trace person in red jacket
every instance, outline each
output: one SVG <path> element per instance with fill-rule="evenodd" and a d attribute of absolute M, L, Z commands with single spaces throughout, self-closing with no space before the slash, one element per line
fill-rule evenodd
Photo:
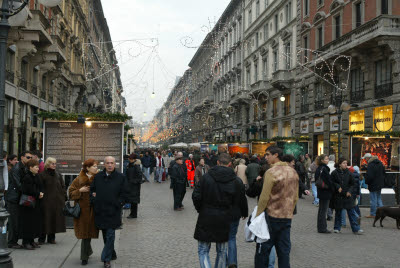
<path fill-rule="evenodd" d="M 193 158 L 193 155 L 191 154 L 189 154 L 189 160 L 188 158 L 185 162 L 187 169 L 187 177 L 191 188 L 195 187 L 194 186 L 195 169 L 196 169 Z"/>

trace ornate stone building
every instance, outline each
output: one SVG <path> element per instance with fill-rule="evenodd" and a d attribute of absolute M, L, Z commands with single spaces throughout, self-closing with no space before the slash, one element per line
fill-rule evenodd
<path fill-rule="evenodd" d="M 89 82 L 86 66 L 90 65 L 91 58 L 84 57 L 85 44 L 92 42 L 88 37 L 92 31 L 91 22 L 96 19 L 102 22 L 101 34 L 104 40 L 111 40 L 104 15 L 98 13 L 100 1 L 65 0 L 59 5 L 50 9 L 43 6 L 36 0 L 31 0 L 28 7 L 28 19 L 23 27 L 12 27 L 9 35 L 6 65 L 6 104 L 5 123 L 4 150 L 10 153 L 19 153 L 25 150 L 41 149 L 43 134 L 43 122 L 38 116 L 40 111 L 84 112 L 91 111 L 90 102 L 99 112 L 124 111 L 124 101 L 121 96 L 122 89 L 118 68 L 113 69 L 109 75 L 110 94 L 115 97 L 110 101 L 105 98 L 104 93 L 97 101 L 91 102 L 89 89 L 93 90 Z M 110 56 L 106 61 L 110 64 L 118 65 L 114 57 Z M 104 91 L 105 86 L 101 84 L 95 90 Z M 93 16 L 89 16 L 90 10 L 96 10 Z M 112 43 L 107 43 L 109 51 L 112 47 Z M 94 3 L 98 4 L 94 8 Z"/>

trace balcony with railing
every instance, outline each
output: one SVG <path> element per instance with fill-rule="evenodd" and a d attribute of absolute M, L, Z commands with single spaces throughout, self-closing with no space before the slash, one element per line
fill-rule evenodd
<path fill-rule="evenodd" d="M 6 79 L 6 80 L 12 83 L 14 83 L 14 72 L 8 70 L 7 69 L 5 73 Z"/>
<path fill-rule="evenodd" d="M 46 89 L 44 88 L 42 88 L 40 92 L 40 98 L 44 100 L 46 100 Z"/>
<path fill-rule="evenodd" d="M 317 111 L 322 110 L 324 107 L 324 101 L 322 100 L 318 100 L 320 101 L 316 101 L 314 106 L 314 110 Z"/>
<path fill-rule="evenodd" d="M 37 85 L 32 85 L 31 88 L 31 93 L 34 95 L 38 95 L 38 89 Z"/>
<path fill-rule="evenodd" d="M 27 81 L 23 78 L 22 77 L 19 81 L 18 87 L 19 85 L 19 87 L 24 89 L 27 90 Z"/>
<path fill-rule="evenodd" d="M 365 92 L 364 90 L 361 90 L 357 91 L 351 91 L 350 94 L 350 103 L 356 103 L 362 101 L 366 100 L 365 99 Z"/>
<path fill-rule="evenodd" d="M 300 109 L 301 113 L 308 113 L 309 111 L 309 104 L 301 104 Z"/>
<path fill-rule="evenodd" d="M 383 84 L 379 85 L 375 85 L 375 96 L 376 100 L 378 98 L 390 97 L 389 96 L 393 95 L 393 83 L 391 82 L 390 82 Z"/>

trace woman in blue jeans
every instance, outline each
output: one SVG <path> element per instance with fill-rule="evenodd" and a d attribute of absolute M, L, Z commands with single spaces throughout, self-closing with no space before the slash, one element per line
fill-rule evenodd
<path fill-rule="evenodd" d="M 336 170 L 333 171 L 331 175 L 335 190 L 334 199 L 335 212 L 335 216 L 334 233 L 340 233 L 342 225 L 342 211 L 344 208 L 347 212 L 349 220 L 353 233 L 358 235 L 363 233 L 358 223 L 358 216 L 354 209 L 355 205 L 355 201 L 353 197 L 353 190 L 355 186 L 355 183 L 353 175 L 350 172 L 347 167 L 347 160 L 341 157 L 335 166 Z"/>

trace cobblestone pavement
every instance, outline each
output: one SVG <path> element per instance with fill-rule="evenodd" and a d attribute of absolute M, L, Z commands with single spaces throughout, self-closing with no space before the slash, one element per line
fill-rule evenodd
<path fill-rule="evenodd" d="M 142 195 L 138 218 L 132 220 L 124 219 L 124 227 L 120 234 L 118 259 L 114 267 L 181 267 L 185 268 L 198 267 L 197 242 L 193 237 L 197 214 L 193 206 L 191 198 L 192 190 L 188 189 L 184 201 L 185 210 L 181 212 L 173 211 L 172 206 L 173 201 L 169 181 L 163 184 L 151 183 L 142 184 Z M 349 227 L 342 229 L 342 234 L 317 234 L 316 229 L 316 222 L 317 208 L 311 204 L 311 196 L 299 201 L 298 208 L 298 214 L 294 218 L 292 225 L 292 244 L 291 261 L 292 267 L 313 267 L 317 268 L 328 267 L 350 268 L 361 267 L 365 268 L 400 267 L 400 256 L 399 252 L 400 232 L 395 226 L 395 220 L 388 218 L 384 220 L 384 228 L 373 228 L 371 219 L 362 218 L 362 225 L 365 235 L 359 236 L 353 235 Z M 253 259 L 256 244 L 244 242 L 243 227 L 243 221 L 241 221 L 237 237 L 239 267 L 254 268 Z M 249 199 L 249 209 L 253 209 L 256 203 L 254 199 Z M 215 256 L 215 246 L 213 245 L 211 251 L 212 262 Z M 367 209 L 361 209 L 365 216 L 369 213 Z M 333 222 L 329 222 L 329 227 L 333 230 Z"/>

